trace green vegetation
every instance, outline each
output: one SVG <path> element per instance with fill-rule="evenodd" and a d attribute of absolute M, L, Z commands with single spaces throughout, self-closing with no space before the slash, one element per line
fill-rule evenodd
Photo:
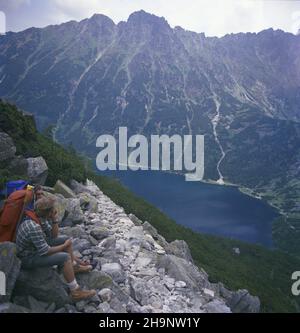
<path fill-rule="evenodd" d="M 279 218 L 274 222 L 273 227 L 273 236 L 276 246 L 282 250 L 286 252 L 294 255 L 300 257 L 300 218 L 299 214 L 292 216 L 287 217 L 283 216 Z"/>
<path fill-rule="evenodd" d="M 133 213 L 143 221 L 147 220 L 169 241 L 177 239 L 184 239 L 190 247 L 195 263 L 207 271 L 212 282 L 222 281 L 229 289 L 246 288 L 254 295 L 259 296 L 262 302 L 262 312 L 292 312 L 299 311 L 300 299 L 291 295 L 291 276 L 293 272 L 300 269 L 300 259 L 279 251 L 272 251 L 259 246 L 252 245 L 233 240 L 196 233 L 184 227 L 178 225 L 159 210 L 142 199 L 133 194 L 116 180 L 94 174 L 86 161 L 74 153 L 72 149 L 66 150 L 49 139 L 36 131 L 34 121 L 31 116 L 25 116 L 14 107 L 4 103 L 0 103 L 0 129 L 11 135 L 17 147 L 18 153 L 27 156 L 36 156 L 43 155 L 49 167 L 48 185 L 53 185 L 58 178 L 67 183 L 72 179 L 83 181 L 87 178 L 94 180 L 100 187 L 102 191 L 129 213 Z M 9 171 L 4 166 L 0 166 L 1 183 L 4 183 L 5 179 L 18 178 L 18 176 Z M 233 251 L 234 246 L 240 248 L 241 254 L 236 256 Z"/>
<path fill-rule="evenodd" d="M 87 162 L 82 158 L 76 156 L 71 148 L 67 150 L 55 143 L 48 137 L 41 134 L 36 130 L 34 119 L 31 115 L 22 114 L 17 108 L 9 104 L 0 102 L 0 129 L 11 136 L 17 148 L 17 155 L 22 155 L 26 157 L 32 157 L 43 156 L 46 161 L 49 168 L 49 173 L 47 181 L 48 186 L 54 185 L 57 179 L 67 182 L 72 178 L 82 182 L 86 179 Z M 9 179 L 18 179 L 22 174 L 17 174 L 0 165 L 0 186 L 4 184 Z"/>

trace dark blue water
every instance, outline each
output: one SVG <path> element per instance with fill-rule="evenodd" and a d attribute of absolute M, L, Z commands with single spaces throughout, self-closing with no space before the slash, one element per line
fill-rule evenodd
<path fill-rule="evenodd" d="M 237 188 L 226 186 L 211 185 L 198 182 L 186 182 L 184 177 L 178 175 L 159 172 L 147 171 L 140 171 L 136 172 L 130 171 L 120 171 L 112 172 L 111 171 L 103 173 L 119 179 L 125 186 L 135 193 L 154 205 L 159 208 L 178 223 L 199 232 L 223 236 L 253 243 L 257 243 L 268 247 L 272 247 L 272 222 L 279 215 L 274 209 L 262 201 L 248 196 L 240 192 Z"/>

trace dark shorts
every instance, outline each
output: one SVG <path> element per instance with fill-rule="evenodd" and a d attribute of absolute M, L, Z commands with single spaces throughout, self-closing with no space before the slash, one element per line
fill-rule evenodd
<path fill-rule="evenodd" d="M 63 252 L 59 252 L 51 255 L 47 255 L 43 256 L 36 255 L 32 257 L 28 258 L 23 258 L 21 259 L 22 263 L 22 268 L 27 269 L 32 269 L 42 267 L 49 267 L 56 266 L 63 267 L 66 261 L 70 260 L 70 255 L 67 253 Z M 64 242 L 69 238 L 66 236 L 59 236 L 59 237 L 49 240 L 48 243 L 51 246 L 58 246 L 64 244 Z"/>

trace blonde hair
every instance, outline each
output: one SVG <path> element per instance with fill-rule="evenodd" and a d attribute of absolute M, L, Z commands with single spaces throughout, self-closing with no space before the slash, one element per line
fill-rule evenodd
<path fill-rule="evenodd" d="M 50 198 L 44 197 L 42 197 L 42 198 L 36 201 L 34 207 L 34 209 L 36 213 L 38 216 L 43 218 L 47 217 L 52 210 L 55 206 L 55 200 Z"/>

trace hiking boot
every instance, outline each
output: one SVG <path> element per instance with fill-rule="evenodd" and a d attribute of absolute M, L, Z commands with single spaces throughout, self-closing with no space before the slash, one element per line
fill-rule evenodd
<path fill-rule="evenodd" d="M 74 265 L 74 272 L 75 274 L 80 273 L 85 273 L 89 272 L 94 268 L 90 265 L 86 266 L 78 265 Z"/>
<path fill-rule="evenodd" d="M 71 296 L 73 301 L 76 302 L 90 298 L 96 295 L 96 291 L 94 290 L 83 290 L 79 288 L 76 289 L 71 291 Z"/>

